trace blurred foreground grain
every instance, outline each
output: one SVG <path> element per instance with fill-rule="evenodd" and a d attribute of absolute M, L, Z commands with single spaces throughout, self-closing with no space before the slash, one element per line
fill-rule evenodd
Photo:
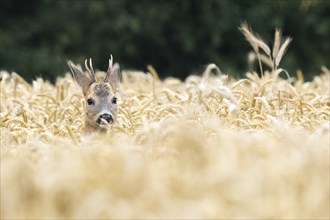
<path fill-rule="evenodd" d="M 94 134 L 82 136 L 84 117 L 84 100 L 80 89 L 69 75 L 57 79 L 55 86 L 38 78 L 32 85 L 25 82 L 18 74 L 1 72 L 0 136 L 1 140 L 1 219 L 36 219 L 47 218 L 78 219 L 101 219 L 176 218 L 217 219 L 246 218 L 279 219 L 283 218 L 300 219 L 329 219 L 329 122 L 330 118 L 329 71 L 323 67 L 323 73 L 311 82 L 289 78 L 285 80 L 267 73 L 261 79 L 254 73 L 247 73 L 245 79 L 235 80 L 220 74 L 212 75 L 209 68 L 202 76 L 189 76 L 184 82 L 173 78 L 159 80 L 154 73 L 124 72 L 119 100 L 118 123 L 105 135 Z"/>

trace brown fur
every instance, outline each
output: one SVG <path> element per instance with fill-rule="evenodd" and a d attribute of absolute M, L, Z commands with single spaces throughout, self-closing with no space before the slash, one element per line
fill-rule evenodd
<path fill-rule="evenodd" d="M 109 124 L 116 122 L 117 105 L 114 101 L 115 95 L 119 81 L 120 68 L 118 63 L 112 64 L 112 55 L 109 61 L 109 67 L 105 77 L 104 77 L 103 81 L 97 81 L 94 70 L 92 64 L 92 59 L 89 60 L 89 67 L 86 59 L 85 66 L 88 72 L 88 75 L 83 73 L 81 69 L 77 67 L 70 61 L 67 63 L 76 81 L 81 87 L 86 100 L 85 130 L 85 133 L 98 132 L 104 133 L 108 130 Z M 108 116 L 107 120 L 103 118 L 104 114 Z"/>
<path fill-rule="evenodd" d="M 93 86 L 94 94 L 95 92 L 96 96 L 100 97 L 109 96 L 111 92 L 112 92 L 109 84 L 105 83 L 94 83 Z"/>

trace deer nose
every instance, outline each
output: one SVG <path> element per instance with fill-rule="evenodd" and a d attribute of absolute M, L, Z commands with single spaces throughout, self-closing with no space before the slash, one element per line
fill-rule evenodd
<path fill-rule="evenodd" d="M 114 121 L 113 117 L 109 114 L 106 113 L 101 115 L 98 117 L 105 120 L 109 123 L 112 124 Z"/>

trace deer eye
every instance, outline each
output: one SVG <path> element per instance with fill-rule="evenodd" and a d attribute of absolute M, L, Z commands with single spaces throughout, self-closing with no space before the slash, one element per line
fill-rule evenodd
<path fill-rule="evenodd" d="M 113 103 L 111 104 L 117 104 L 117 98 L 115 97 L 113 97 L 111 102 Z"/>
<path fill-rule="evenodd" d="M 87 104 L 90 105 L 94 105 L 94 100 L 90 98 L 87 99 Z"/>

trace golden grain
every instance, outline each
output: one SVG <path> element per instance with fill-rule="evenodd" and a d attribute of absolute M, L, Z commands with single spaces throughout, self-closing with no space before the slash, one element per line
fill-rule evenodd
<path fill-rule="evenodd" d="M 157 80 L 156 72 L 149 68 L 152 78 L 147 74 L 123 72 L 117 120 L 106 135 L 92 134 L 83 136 L 84 118 L 84 97 L 69 75 L 57 79 L 56 86 L 37 78 L 30 86 L 19 75 L 1 72 L 2 78 L 0 83 L 1 99 L 0 127 L 1 149 L 1 219 L 16 218 L 29 219 L 54 218 L 70 219 L 145 218 L 185 218 L 212 219 L 252 218 L 266 219 L 301 218 L 310 219 L 329 218 L 329 134 L 330 106 L 329 85 L 330 73 L 327 68 L 311 82 L 303 82 L 301 75 L 298 80 L 273 77 L 272 73 L 265 71 L 263 78 L 254 73 L 247 73 L 246 78 L 238 80 L 218 74 L 210 75 L 211 68 L 201 76 L 190 76 L 184 82 L 174 79 Z"/>

